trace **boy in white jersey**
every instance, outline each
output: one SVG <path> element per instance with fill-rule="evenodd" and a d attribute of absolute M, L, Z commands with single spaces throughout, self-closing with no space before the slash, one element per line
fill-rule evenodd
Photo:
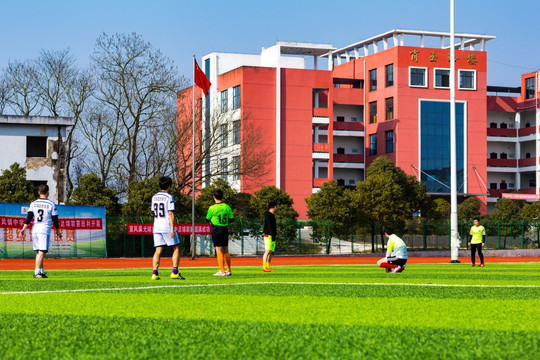
<path fill-rule="evenodd" d="M 389 226 L 386 226 L 383 231 L 385 236 L 388 238 L 387 249 L 386 257 L 378 260 L 377 265 L 386 269 L 387 273 L 391 271 L 395 273 L 403 271 L 408 258 L 407 250 L 405 242 L 395 234 L 393 228 Z"/>
<path fill-rule="evenodd" d="M 31 203 L 25 223 L 19 233 L 19 235 L 26 230 L 33 218 L 32 236 L 33 248 L 36 253 L 34 278 L 48 278 L 43 268 L 44 255 L 48 252 L 50 241 L 50 230 L 53 222 L 58 237 L 63 238 L 59 228 L 59 224 L 56 204 L 48 199 L 49 193 L 49 187 L 45 183 L 39 186 L 38 191 L 40 198 Z"/>
<path fill-rule="evenodd" d="M 168 246 L 173 247 L 172 263 L 173 267 L 170 278 L 180 280 L 186 280 L 178 271 L 178 267 L 180 258 L 180 252 L 179 239 L 174 228 L 174 197 L 169 193 L 172 183 L 172 179 L 167 176 L 162 176 L 159 180 L 159 184 L 161 191 L 155 194 L 152 198 L 151 210 L 154 216 L 154 223 L 153 232 L 155 251 L 153 258 L 153 269 L 152 280 L 160 280 L 158 271 L 163 247 Z"/>

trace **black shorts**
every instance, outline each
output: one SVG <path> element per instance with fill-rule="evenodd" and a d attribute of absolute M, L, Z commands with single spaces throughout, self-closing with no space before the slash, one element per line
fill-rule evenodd
<path fill-rule="evenodd" d="M 226 226 L 216 226 L 212 225 L 211 231 L 212 239 L 215 248 L 216 247 L 227 247 L 228 245 L 228 227 Z"/>
<path fill-rule="evenodd" d="M 407 259 L 400 258 L 394 257 L 388 257 L 387 260 L 388 263 L 400 266 L 404 266 L 406 264 L 407 260 Z"/>

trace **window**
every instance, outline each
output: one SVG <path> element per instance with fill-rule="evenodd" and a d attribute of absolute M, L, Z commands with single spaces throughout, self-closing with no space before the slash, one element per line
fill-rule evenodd
<path fill-rule="evenodd" d="M 241 140 L 241 127 L 240 120 L 233 122 L 233 143 L 236 144 L 240 144 Z"/>
<path fill-rule="evenodd" d="M 240 107 L 240 86 L 237 86 L 233 87 L 233 109 L 239 109 Z"/>
<path fill-rule="evenodd" d="M 525 79 L 525 99 L 530 99 L 535 97 L 535 79 L 536 78 L 533 77 Z"/>
<path fill-rule="evenodd" d="M 378 90 L 377 89 L 377 69 L 373 69 L 369 71 L 370 83 L 370 91 Z"/>
<path fill-rule="evenodd" d="M 393 97 L 391 97 L 385 99 L 386 116 L 386 120 L 391 120 L 394 118 L 393 109 Z"/>
<path fill-rule="evenodd" d="M 26 157 L 47 157 L 47 137 L 27 136 L 26 151 Z"/>
<path fill-rule="evenodd" d="M 390 65 L 386 65 L 385 69 L 386 75 L 386 87 L 394 86 L 393 85 L 393 81 L 394 83 L 393 76 L 393 64 L 388 64 Z"/>
<path fill-rule="evenodd" d="M 221 143 L 222 147 L 227 147 L 228 145 L 228 128 L 227 124 L 223 124 L 220 126 L 221 134 Z"/>
<path fill-rule="evenodd" d="M 370 102 L 369 105 L 370 123 L 376 123 L 377 121 L 377 103 L 375 100 L 374 102 Z"/>
<path fill-rule="evenodd" d="M 220 168 L 221 178 L 226 181 L 227 181 L 228 163 L 227 159 L 221 159 L 220 162 Z"/>
<path fill-rule="evenodd" d="M 386 131 L 386 153 L 393 153 L 394 151 L 394 131 L 392 130 L 388 131 Z"/>
<path fill-rule="evenodd" d="M 370 134 L 370 155 L 372 156 L 377 154 L 377 136 L 376 134 L 372 134 L 371 136 Z"/>
<path fill-rule="evenodd" d="M 425 183 L 427 192 L 434 193 L 450 193 L 451 164 L 450 153 L 450 101 L 437 101 L 421 100 L 419 112 L 420 120 L 420 158 L 421 182 Z M 465 189 L 464 182 L 464 176 L 466 155 L 465 140 L 466 108 L 464 103 L 460 102 L 456 102 L 455 106 L 456 126 L 456 153 L 457 189 Z"/>
<path fill-rule="evenodd" d="M 221 112 L 223 113 L 228 111 L 228 90 L 225 90 L 221 92 Z"/>
<path fill-rule="evenodd" d="M 459 73 L 459 89 L 470 89 L 475 90 L 476 88 L 476 82 L 475 78 L 476 72 L 472 70 L 460 70 Z"/>
<path fill-rule="evenodd" d="M 234 156 L 233 159 L 233 180 L 240 180 L 240 156 Z"/>
<path fill-rule="evenodd" d="M 427 87 L 427 72 L 426 68 L 419 68 L 411 67 L 410 70 L 409 82 L 410 86 L 415 87 Z"/>
<path fill-rule="evenodd" d="M 435 88 L 449 88 L 450 84 L 449 83 L 450 71 L 446 69 L 435 69 Z"/>
<path fill-rule="evenodd" d="M 345 117 L 343 116 L 337 116 L 336 118 L 337 122 L 343 122 L 345 121 Z"/>

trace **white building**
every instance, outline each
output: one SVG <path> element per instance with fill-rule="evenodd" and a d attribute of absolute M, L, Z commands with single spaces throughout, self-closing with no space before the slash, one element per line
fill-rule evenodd
<path fill-rule="evenodd" d="M 66 199 L 66 174 L 65 145 L 67 128 L 74 125 L 74 119 L 69 117 L 24 116 L 6 115 L 0 115 L 0 173 L 7 169 L 16 162 L 26 169 L 28 179 L 36 185 L 45 184 L 49 185 L 50 191 L 50 199 L 56 202 L 63 203 Z"/>

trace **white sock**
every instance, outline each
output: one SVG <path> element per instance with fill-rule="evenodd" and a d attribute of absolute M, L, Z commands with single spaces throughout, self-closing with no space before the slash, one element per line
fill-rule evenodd
<path fill-rule="evenodd" d="M 40 272 L 40 268 L 35 268 L 35 275 L 39 274 Z"/>

